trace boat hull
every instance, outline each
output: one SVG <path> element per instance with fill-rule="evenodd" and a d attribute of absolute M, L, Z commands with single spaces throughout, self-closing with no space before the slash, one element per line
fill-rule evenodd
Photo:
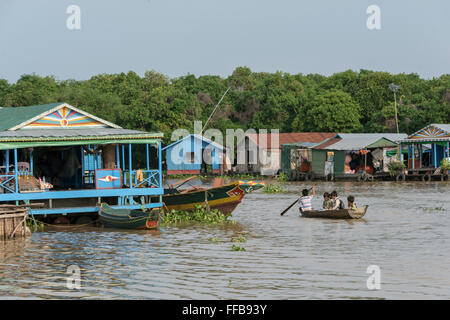
<path fill-rule="evenodd" d="M 167 194 L 162 197 L 164 210 L 193 211 L 197 205 L 204 206 L 207 202 L 211 209 L 217 209 L 225 214 L 230 214 L 241 202 L 246 192 L 240 188 L 238 182 L 236 182 L 218 187 L 184 193 L 179 193 Z"/>
<path fill-rule="evenodd" d="M 367 210 L 368 206 L 358 207 L 356 210 L 343 209 L 339 210 L 326 210 L 318 211 L 320 210 L 305 211 L 301 211 L 302 217 L 313 218 L 317 218 L 340 219 L 358 219 L 362 218 L 365 214 Z"/>
<path fill-rule="evenodd" d="M 159 226 L 159 210 L 145 211 L 140 210 L 118 209 L 114 209 L 105 204 L 101 204 L 99 212 L 99 218 L 101 222 L 104 226 L 109 228 L 130 229 L 157 229 Z"/>
<path fill-rule="evenodd" d="M 239 181 L 239 187 L 246 193 L 251 193 L 249 192 L 255 191 L 264 187 L 265 186 L 265 182 L 260 180 L 256 181 L 243 180 Z"/>

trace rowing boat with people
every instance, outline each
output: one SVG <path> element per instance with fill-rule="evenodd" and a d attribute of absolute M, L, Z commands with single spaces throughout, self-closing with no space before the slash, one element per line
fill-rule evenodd
<path fill-rule="evenodd" d="M 363 217 L 366 213 L 368 208 L 368 205 L 360 207 L 354 209 L 350 209 L 328 210 L 315 210 L 301 211 L 302 217 L 311 218 L 318 218 L 341 219 L 359 219 Z"/>

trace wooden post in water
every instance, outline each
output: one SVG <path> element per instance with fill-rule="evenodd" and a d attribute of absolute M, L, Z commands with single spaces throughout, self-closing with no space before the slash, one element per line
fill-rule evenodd
<path fill-rule="evenodd" d="M 30 234 L 30 230 L 26 226 L 26 220 L 28 215 L 28 211 L 26 207 L 20 207 L 12 205 L 0 205 L 0 240 L 4 240 L 11 239 L 14 237 L 25 237 Z"/>

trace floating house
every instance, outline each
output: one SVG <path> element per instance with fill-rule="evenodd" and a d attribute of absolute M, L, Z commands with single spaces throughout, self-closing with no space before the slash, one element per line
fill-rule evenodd
<path fill-rule="evenodd" d="M 168 175 L 177 174 L 206 174 L 210 173 L 215 174 L 222 174 L 226 165 L 226 157 L 224 157 L 225 149 L 223 146 L 201 135 L 195 134 L 191 134 L 163 148 L 166 152 L 167 173 Z"/>
<path fill-rule="evenodd" d="M 237 148 L 245 151 L 245 159 L 244 163 L 238 163 L 236 167 L 237 171 L 241 173 L 255 173 L 263 175 L 272 175 L 277 174 L 282 168 L 282 164 L 287 169 L 289 161 L 287 155 L 287 151 L 285 151 L 285 158 L 282 151 L 283 145 L 292 144 L 310 144 L 319 143 L 328 138 L 334 137 L 336 133 L 311 132 L 313 133 L 303 132 L 304 133 L 252 134 L 248 134 L 238 143 Z"/>
<path fill-rule="evenodd" d="M 431 169 L 435 169 L 439 167 L 443 158 L 450 158 L 450 124 L 430 124 L 424 128 L 401 140 L 400 143 L 407 148 L 407 157 L 403 156 L 403 160 L 406 162 L 408 171 L 413 172 L 427 171 Z"/>
<path fill-rule="evenodd" d="M 315 176 L 342 176 L 354 174 L 356 175 L 362 172 L 366 172 L 372 174 L 376 172 L 387 172 L 387 164 L 396 153 L 399 145 L 400 140 L 407 138 L 407 134 L 379 133 L 339 133 L 334 137 L 312 147 L 312 170 Z"/>
<path fill-rule="evenodd" d="M 320 143 L 307 142 L 299 143 L 287 143 L 282 145 L 281 162 L 281 172 L 285 173 L 289 176 L 290 180 L 298 180 L 302 174 L 303 175 L 312 172 L 312 147 Z"/>
<path fill-rule="evenodd" d="M 161 133 L 150 133 L 125 129 L 65 103 L 54 103 L 34 106 L 0 108 L 0 203 L 27 204 L 35 202 L 44 203 L 46 207 L 30 210 L 33 215 L 48 215 L 59 214 L 68 215 L 90 213 L 98 213 L 98 203 L 103 202 L 115 208 L 137 209 L 142 208 L 157 208 L 162 206 L 161 197 L 163 193 L 161 167 Z M 146 154 L 146 168 L 134 168 L 133 150 L 140 149 L 142 154 Z"/>

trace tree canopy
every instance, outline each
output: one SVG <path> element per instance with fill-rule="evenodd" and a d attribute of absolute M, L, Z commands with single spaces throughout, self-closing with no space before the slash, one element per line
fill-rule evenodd
<path fill-rule="evenodd" d="M 227 88 L 232 87 L 208 126 L 223 130 L 230 128 L 278 129 L 282 132 L 317 131 L 344 132 L 395 132 L 394 109 L 394 95 L 389 89 L 389 84 L 394 83 L 402 87 L 397 93 L 398 116 L 400 132 L 411 133 L 431 123 L 450 123 L 450 75 L 446 74 L 429 80 L 420 78 L 417 74 L 394 74 L 364 70 L 357 72 L 349 70 L 328 76 L 313 74 L 301 74 L 253 72 L 248 67 L 238 67 L 228 78 L 213 75 L 197 76 L 190 74 L 172 79 L 155 71 L 147 71 L 142 77 L 134 72 L 115 74 L 101 74 L 84 81 L 68 80 L 60 81 L 51 76 L 42 77 L 34 74 L 23 75 L 15 84 L 0 78 L 0 107 L 11 107 L 42 104 L 53 102 L 66 102 L 126 128 L 163 132 L 167 143 L 172 131 L 179 128 L 193 129 L 193 120 L 200 120 L 205 122 Z"/>

